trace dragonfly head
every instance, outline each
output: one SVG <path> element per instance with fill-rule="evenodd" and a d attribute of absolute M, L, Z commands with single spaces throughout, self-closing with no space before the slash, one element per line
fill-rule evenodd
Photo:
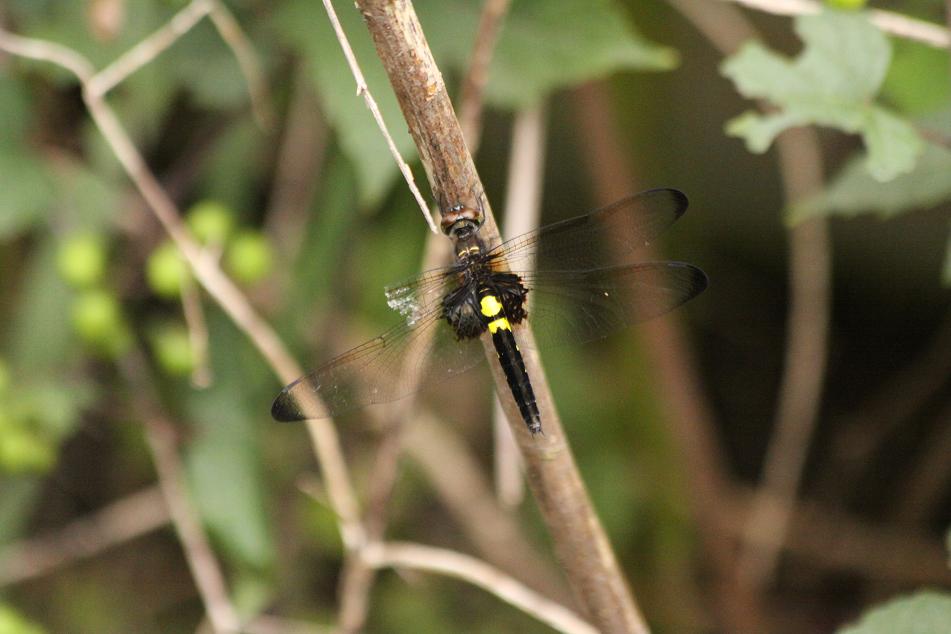
<path fill-rule="evenodd" d="M 481 227 L 484 220 L 484 215 L 481 209 L 481 204 L 478 208 L 462 203 L 458 203 L 451 206 L 442 208 L 441 219 L 441 228 L 445 234 L 454 239 L 458 231 L 474 231 Z M 469 229 L 470 226 L 475 229 Z"/>

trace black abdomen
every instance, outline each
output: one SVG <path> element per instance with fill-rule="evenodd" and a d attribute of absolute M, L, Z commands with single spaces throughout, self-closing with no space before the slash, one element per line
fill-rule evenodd
<path fill-rule="evenodd" d="M 518 406 L 522 417 L 532 434 L 541 433 L 540 413 L 536 402 L 536 398 L 520 351 L 511 330 L 501 328 L 492 334 L 492 339 L 498 354 L 499 361 L 505 374 L 509 387 Z"/>

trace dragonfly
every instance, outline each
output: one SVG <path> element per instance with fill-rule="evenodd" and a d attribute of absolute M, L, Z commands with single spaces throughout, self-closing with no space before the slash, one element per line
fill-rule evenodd
<path fill-rule="evenodd" d="M 698 296 L 709 284 L 704 271 L 689 263 L 670 261 L 636 262 L 635 254 L 656 239 L 686 211 L 689 201 L 681 191 L 664 188 L 636 193 L 588 214 L 560 221 L 494 245 L 480 235 L 481 222 L 464 213 L 446 230 L 454 242 L 455 263 L 431 270 L 403 283 L 385 289 L 388 305 L 403 315 L 403 321 L 386 332 L 329 361 L 283 388 L 273 403 L 271 413 L 276 421 L 286 422 L 340 415 L 371 404 L 392 402 L 479 365 L 487 359 L 481 338 L 489 336 L 523 421 L 532 435 L 543 432 L 541 416 L 515 332 L 529 323 L 542 349 L 545 343 L 587 342 L 604 337 L 629 325 L 659 316 Z M 460 205 L 449 211 L 463 211 Z"/>

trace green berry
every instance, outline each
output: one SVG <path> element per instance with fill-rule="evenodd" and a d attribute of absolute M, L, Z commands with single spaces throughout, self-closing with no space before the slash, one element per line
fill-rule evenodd
<path fill-rule="evenodd" d="M 193 371 L 196 365 L 196 358 L 190 342 L 187 330 L 181 325 L 167 325 L 158 329 L 152 334 L 151 341 L 153 350 L 158 364 L 167 374 L 174 376 L 182 376 L 187 375 Z"/>
<path fill-rule="evenodd" d="M 104 276 L 107 261 L 105 245 L 101 237 L 93 234 L 77 234 L 69 237 L 60 247 L 57 256 L 57 263 L 60 274 L 71 285 L 78 288 L 87 288 L 101 282 Z"/>
<path fill-rule="evenodd" d="M 99 289 L 94 289 L 81 292 L 75 299 L 72 306 L 72 319 L 75 330 L 86 342 L 98 345 L 107 343 L 112 338 L 122 329 L 123 325 L 120 306 L 116 297 L 110 292 Z"/>
<path fill-rule="evenodd" d="M 205 200 L 197 203 L 189 210 L 186 216 L 187 224 L 197 239 L 204 244 L 224 244 L 232 232 L 234 225 L 234 212 L 223 203 L 212 200 Z"/>
<path fill-rule="evenodd" d="M 162 244 L 151 253 L 146 264 L 146 277 L 149 285 L 156 294 L 167 299 L 179 297 L 184 284 L 190 274 L 188 266 L 173 243 L 169 241 Z"/>
<path fill-rule="evenodd" d="M 225 255 L 225 264 L 237 280 L 247 283 L 253 283 L 261 280 L 269 274 L 273 265 L 273 250 L 264 235 L 256 231 L 246 230 L 236 235 L 229 245 Z"/>
<path fill-rule="evenodd" d="M 0 470 L 16 473 L 33 472 L 44 472 L 49 470 L 55 462 L 55 452 L 53 446 L 39 436 L 19 426 L 6 428 L 0 435 Z"/>

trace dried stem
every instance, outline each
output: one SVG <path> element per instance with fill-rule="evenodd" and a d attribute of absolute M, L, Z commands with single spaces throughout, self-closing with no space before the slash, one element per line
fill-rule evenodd
<path fill-rule="evenodd" d="M 414 399 L 407 399 L 391 410 L 382 425 L 383 431 L 377 450 L 371 475 L 368 506 L 365 521 L 368 542 L 382 540 L 387 521 L 387 511 L 399 471 L 399 463 L 403 448 L 403 421 L 414 408 Z M 367 566 L 358 553 L 352 553 L 346 560 L 340 583 L 339 625 L 344 632 L 357 631 L 363 627 L 368 609 L 368 597 L 375 579 L 375 570 Z M 450 259 L 449 244 L 441 235 L 431 233 L 427 239 L 422 266 L 423 271 L 443 265 Z M 338 37 L 359 85 L 363 79 L 358 66 L 337 23 L 336 16 L 331 13 L 331 19 L 338 31 Z M 487 64 L 491 56 L 493 41 L 481 46 L 478 37 L 476 47 L 481 49 L 480 61 Z M 478 117 L 474 117 L 469 137 L 477 141 L 479 133 Z M 416 373 L 419 380 L 418 368 L 414 366 L 410 357 L 402 371 L 406 373 Z M 468 103 L 469 108 L 481 108 L 481 90 Z M 419 349 L 427 348 L 433 335 L 425 335 L 416 343 Z M 480 71 L 470 68 L 469 74 Z"/>
<path fill-rule="evenodd" d="M 740 560 L 740 572 L 758 586 L 768 583 L 774 574 L 780 550 L 759 538 L 767 534 L 779 543 L 787 532 L 792 511 L 817 419 L 826 366 L 828 333 L 831 308 L 831 248 L 827 222 L 824 218 L 815 218 L 789 229 L 790 270 L 789 308 L 784 369 L 773 434 L 767 450 L 762 478 L 747 526 L 747 546 Z M 790 206 L 820 190 L 822 186 L 822 157 L 815 130 L 805 128 L 786 131 L 776 139 L 786 203 Z"/>
<path fill-rule="evenodd" d="M 271 130 L 276 119 L 271 100 L 269 87 L 256 54 L 248 38 L 233 15 L 221 0 L 211 0 L 211 7 L 209 17 L 222 38 L 232 51 L 247 84 L 253 114 L 258 125 L 264 130 Z"/>
<path fill-rule="evenodd" d="M 85 87 L 90 95 L 101 97 L 138 70 L 152 61 L 194 27 L 212 8 L 212 0 L 193 0 L 163 26 L 149 36 L 142 40 L 91 78 Z"/>
<path fill-rule="evenodd" d="M 598 630 L 564 607 L 543 597 L 507 575 L 480 560 L 452 551 L 408 543 L 371 543 L 362 553 L 369 565 L 379 568 L 383 567 L 404 568 L 434 572 L 458 578 L 480 587 L 561 632 L 576 634 L 597 634 Z"/>
<path fill-rule="evenodd" d="M 505 203 L 505 238 L 511 238 L 528 232 L 538 227 L 540 221 L 546 135 L 547 107 L 543 101 L 538 106 L 519 112 L 516 116 L 513 129 L 509 172 L 507 176 L 507 195 Z M 504 420 L 500 404 L 496 401 L 493 419 L 495 446 L 494 458 L 495 464 L 496 486 L 499 498 L 510 507 L 519 504 L 524 495 L 524 483 L 520 457 L 513 437 Z M 528 295 L 529 315 L 532 309 L 533 295 Z"/>
<path fill-rule="evenodd" d="M 516 517 L 502 509 L 493 498 L 490 485 L 483 473 L 481 465 L 458 436 L 450 431 L 445 422 L 437 420 L 427 413 L 421 413 L 407 428 L 405 442 L 407 453 L 420 467 L 458 527 L 466 537 L 489 562 L 508 572 L 523 582 L 559 601 L 571 601 L 560 574 L 538 552 L 522 531 Z"/>
<path fill-rule="evenodd" d="M 171 521 L 160 488 L 153 486 L 123 498 L 95 512 L 74 521 L 53 533 L 32 539 L 8 545 L 0 554 L 0 587 L 35 578 L 78 560 L 92 557 L 118 545 L 167 525 Z"/>
<path fill-rule="evenodd" d="M 532 438 L 522 421 L 499 364 L 491 364 L 498 391 L 525 459 L 528 478 L 554 542 L 556 551 L 579 602 L 595 625 L 606 632 L 647 632 L 647 627 L 635 604 L 585 490 L 560 424 L 544 374 L 531 345 L 531 332 L 526 328 L 516 336 L 524 342 L 526 368 L 532 378 L 546 433 L 544 437 Z M 486 221 L 482 228 L 483 236 L 491 242 L 499 238 L 489 204 L 467 148 L 439 71 L 436 66 L 411 3 L 406 0 L 358 0 L 357 5 L 361 11 L 398 99 L 437 199 L 443 205 L 461 204 L 485 211 Z M 491 342 L 486 341 L 487 351 L 491 350 Z"/>
<path fill-rule="evenodd" d="M 512 0 L 485 0 L 478 25 L 473 48 L 470 57 L 467 73 L 463 81 L 460 99 L 460 125 L 472 155 L 476 155 L 481 136 L 481 122 L 484 103 L 483 93 L 489 77 L 488 71 L 499 33 Z"/>
<path fill-rule="evenodd" d="M 401 157 L 393 139 L 388 130 L 375 100 L 370 92 L 367 84 L 347 38 L 338 19 L 331 0 L 323 0 L 324 5 L 339 43 L 342 49 L 357 85 L 357 95 L 362 96 L 388 146 L 389 149 L 432 232 L 439 233 L 426 202 L 419 190 L 408 164 Z"/>
<path fill-rule="evenodd" d="M 735 550 L 732 541 L 720 531 L 707 529 L 726 522 L 724 504 L 729 492 L 726 460 L 717 439 L 716 424 L 685 329 L 675 313 L 644 323 L 638 328 L 650 366 L 655 372 L 660 400 L 671 429 L 671 437 L 677 442 L 688 483 L 690 508 L 705 555 L 714 575 L 715 605 L 723 631 L 751 632 L 764 630 L 756 599 L 735 576 Z M 634 189 L 636 170 L 618 142 L 622 136 L 613 124 L 616 118 L 604 86 L 591 85 L 578 92 L 576 120 L 586 142 L 583 146 L 585 159 L 600 201 L 606 205 Z M 645 250 L 647 258 L 658 257 Z"/>
<path fill-rule="evenodd" d="M 242 292 L 223 272 L 216 261 L 207 254 L 188 232 L 175 205 L 148 167 L 113 111 L 101 96 L 90 92 L 87 85 L 94 75 L 91 64 L 75 51 L 54 43 L 14 35 L 0 29 L 0 48 L 16 55 L 53 62 L 75 73 L 83 87 L 83 97 L 93 120 L 122 166 L 159 221 L 185 258 L 196 278 L 261 353 L 280 379 L 286 384 L 303 373 L 272 328 L 253 308 Z M 309 420 L 307 425 L 335 513 L 339 518 L 342 537 L 346 544 L 362 543 L 363 536 L 357 502 L 334 427 L 329 419 Z"/>
<path fill-rule="evenodd" d="M 142 418 L 146 437 L 158 478 L 158 483 L 180 542 L 193 579 L 215 632 L 238 632 L 240 625 L 239 616 L 229 597 L 223 573 L 210 545 L 188 491 L 184 468 L 178 453 L 175 426 L 164 416 L 154 389 L 154 380 L 149 374 L 144 355 L 137 349 L 119 361 L 119 370 L 129 385 L 133 410 Z"/>
<path fill-rule="evenodd" d="M 792 510 L 788 535 L 758 535 L 762 545 L 770 544 L 822 569 L 859 574 L 871 580 L 892 582 L 904 586 L 951 583 L 951 573 L 946 564 L 945 550 L 939 540 L 901 528 L 870 525 L 867 520 L 809 500 L 800 500 Z M 738 507 L 724 516 L 729 522 L 722 527 L 736 537 L 745 533 L 745 522 L 741 519 L 747 516 L 756 493 L 743 491 L 727 503 Z"/>
<path fill-rule="evenodd" d="M 871 22 L 883 31 L 892 35 L 918 41 L 939 48 L 948 48 L 951 44 L 951 31 L 944 27 L 889 11 L 873 9 L 869 11 Z M 742 5 L 754 9 L 778 15 L 802 15 L 815 14 L 822 11 L 822 4 L 815 0 L 720 0 Z"/>

